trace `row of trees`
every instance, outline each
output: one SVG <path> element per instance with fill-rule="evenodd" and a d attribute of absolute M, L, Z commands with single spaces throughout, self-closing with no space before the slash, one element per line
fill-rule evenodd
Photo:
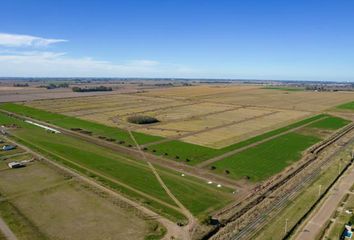
<path fill-rule="evenodd" d="M 88 92 L 105 91 L 112 91 L 112 88 L 111 87 L 101 86 L 97 86 L 99 87 L 94 87 L 86 88 L 88 87 L 83 88 L 79 87 L 73 87 L 72 90 L 74 92 Z"/>

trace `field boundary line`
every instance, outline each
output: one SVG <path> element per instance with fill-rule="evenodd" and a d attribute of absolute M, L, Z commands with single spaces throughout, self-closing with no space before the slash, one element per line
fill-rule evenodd
<path fill-rule="evenodd" d="M 234 121 L 226 124 L 220 125 L 213 127 L 196 131 L 193 132 L 180 135 L 171 136 L 164 139 L 149 143 L 143 145 L 140 147 L 148 147 L 150 146 L 159 144 L 169 142 L 173 140 L 176 140 L 187 137 L 202 133 L 227 127 L 245 122 L 259 118 L 266 117 L 277 113 L 280 111 L 274 111 L 266 113 L 256 116 L 255 116 L 237 121 Z"/>
<path fill-rule="evenodd" d="M 245 146 L 234 150 L 230 151 L 218 156 L 207 160 L 200 163 L 194 166 L 201 167 L 199 168 L 205 167 L 213 163 L 238 153 L 261 144 L 276 138 L 292 132 L 296 131 L 314 123 L 325 119 L 329 117 L 328 116 L 324 116 L 324 117 L 317 119 L 308 123 L 306 123 L 298 127 L 293 128 L 275 135 L 269 137 L 251 144 Z"/>

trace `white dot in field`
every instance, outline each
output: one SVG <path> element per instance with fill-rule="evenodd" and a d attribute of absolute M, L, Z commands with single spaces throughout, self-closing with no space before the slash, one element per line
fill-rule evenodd
<path fill-rule="evenodd" d="M 213 182 L 212 181 L 208 181 L 208 184 L 212 184 Z"/>
<path fill-rule="evenodd" d="M 221 186 L 221 184 L 218 184 L 217 187 L 220 188 Z"/>
<path fill-rule="evenodd" d="M 181 176 L 184 177 L 186 175 L 182 173 Z"/>

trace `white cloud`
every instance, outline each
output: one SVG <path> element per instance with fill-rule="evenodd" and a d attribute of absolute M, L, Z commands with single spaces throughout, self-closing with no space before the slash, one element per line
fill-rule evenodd
<path fill-rule="evenodd" d="M 0 68 L 0 77 L 12 76 L 17 77 L 134 77 L 138 76 L 145 77 L 162 77 L 187 76 L 194 71 L 183 66 L 172 64 L 163 64 L 157 61 L 146 59 L 142 59 L 127 61 L 119 63 L 114 63 L 107 61 L 98 60 L 87 57 L 83 57 L 75 58 L 70 56 L 63 52 L 56 52 L 46 51 L 40 48 L 53 44 L 68 41 L 61 39 L 50 39 L 27 35 L 0 33 Z M 29 48 L 37 50 L 34 51 L 28 51 Z"/>
<path fill-rule="evenodd" d="M 89 58 L 75 58 L 67 56 L 66 53 L 59 52 L 37 51 L 30 51 L 14 52 L 7 51 L 3 52 L 0 52 L 0 76 L 37 77 L 122 77 L 161 77 L 186 76 L 192 73 L 190 69 L 180 66 L 172 64 L 163 64 L 156 61 L 143 59 L 141 60 L 134 60 L 121 63 L 114 63 L 107 61 L 102 61 Z"/>
<path fill-rule="evenodd" d="M 60 39 L 51 39 L 39 37 L 29 35 L 7 34 L 9 33 L 0 33 L 0 46 L 11 47 L 45 47 L 49 45 L 62 42 L 66 42 L 68 40 Z"/>

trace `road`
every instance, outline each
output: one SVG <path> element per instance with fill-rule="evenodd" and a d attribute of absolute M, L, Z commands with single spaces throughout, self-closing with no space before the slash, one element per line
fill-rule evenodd
<path fill-rule="evenodd" d="M 345 195 L 350 189 L 354 184 L 354 165 L 351 165 L 347 171 L 332 188 L 328 193 L 327 197 L 319 209 L 316 209 L 314 213 L 310 217 L 310 218 L 301 232 L 296 235 L 295 240 L 312 240 L 316 238 L 333 214 L 336 210 L 339 204 Z"/>
<path fill-rule="evenodd" d="M 0 219 L 0 230 L 6 238 L 8 240 L 17 240 L 17 238 L 10 228 L 8 226 L 1 217 Z"/>

